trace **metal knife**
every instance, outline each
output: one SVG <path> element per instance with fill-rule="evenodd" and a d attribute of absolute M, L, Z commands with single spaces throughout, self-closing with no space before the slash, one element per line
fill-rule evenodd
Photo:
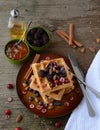
<path fill-rule="evenodd" d="M 89 115 L 92 117 L 96 116 L 95 115 L 95 112 L 89 98 L 86 90 L 84 86 L 80 81 L 81 80 L 77 80 L 82 90 L 84 97 L 86 101 L 87 106 Z M 68 54 L 68 57 L 69 59 L 73 69 L 76 76 L 83 81 L 84 81 L 84 78 L 81 72 L 81 69 L 80 69 L 78 64 L 75 58 L 73 58 L 75 57 L 70 54 Z"/>

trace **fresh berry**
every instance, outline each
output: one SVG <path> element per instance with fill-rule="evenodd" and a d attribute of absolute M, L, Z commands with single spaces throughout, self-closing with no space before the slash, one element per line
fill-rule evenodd
<path fill-rule="evenodd" d="M 56 123 L 55 121 L 55 127 L 58 128 L 62 125 L 61 124 L 58 120 Z"/>
<path fill-rule="evenodd" d="M 5 110 L 5 115 L 10 115 L 11 114 L 11 110 L 10 109 L 6 109 L 8 110 Z"/>
<path fill-rule="evenodd" d="M 33 93 L 36 97 L 40 97 L 40 95 L 38 91 L 34 90 Z"/>
<path fill-rule="evenodd" d="M 17 127 L 13 130 L 23 130 L 19 127 Z"/>
<path fill-rule="evenodd" d="M 29 101 L 33 101 L 33 97 L 29 96 Z"/>
<path fill-rule="evenodd" d="M 54 62 L 50 62 L 49 65 L 49 67 L 53 67 L 54 66 Z"/>
<path fill-rule="evenodd" d="M 65 79 L 64 83 L 68 83 L 71 82 L 67 79 Z"/>
<path fill-rule="evenodd" d="M 13 85 L 11 84 L 7 84 L 7 88 L 10 89 L 14 88 L 13 87 Z"/>
<path fill-rule="evenodd" d="M 47 77 L 48 81 L 52 81 L 53 79 L 53 75 L 51 74 L 47 74 Z"/>
<path fill-rule="evenodd" d="M 40 106 L 44 104 L 42 103 L 44 102 L 40 101 L 38 103 Z"/>
<path fill-rule="evenodd" d="M 54 80 L 54 83 L 57 84 L 59 83 L 59 80 Z"/>
<path fill-rule="evenodd" d="M 61 106 L 61 102 L 60 101 L 56 101 L 55 105 L 57 106 Z"/>
<path fill-rule="evenodd" d="M 48 56 L 44 58 L 46 59 L 44 60 L 48 60 L 52 59 Z"/>
<path fill-rule="evenodd" d="M 50 88 L 51 88 L 55 87 L 55 83 L 51 82 L 53 83 L 50 83 Z"/>
<path fill-rule="evenodd" d="M 27 94 L 27 90 L 22 90 L 22 94 L 24 95 Z"/>
<path fill-rule="evenodd" d="M 61 83 L 64 83 L 65 82 L 65 78 L 63 77 L 61 77 L 60 80 Z"/>
<path fill-rule="evenodd" d="M 45 70 L 40 70 L 38 73 L 39 76 L 43 78 L 47 75 L 46 74 Z"/>
<path fill-rule="evenodd" d="M 60 70 L 60 76 L 65 77 L 66 77 L 66 71 L 64 70 Z"/>
<path fill-rule="evenodd" d="M 13 100 L 13 98 L 12 97 L 8 97 L 7 100 L 8 102 L 12 102 Z"/>
<path fill-rule="evenodd" d="M 45 73 L 48 74 L 49 72 L 49 68 L 47 68 L 49 67 L 45 68 Z"/>
<path fill-rule="evenodd" d="M 4 118 L 5 120 L 9 120 L 10 116 L 9 115 L 5 115 Z"/>

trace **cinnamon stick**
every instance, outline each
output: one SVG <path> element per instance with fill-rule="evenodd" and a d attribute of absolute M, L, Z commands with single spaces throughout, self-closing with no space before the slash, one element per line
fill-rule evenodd
<path fill-rule="evenodd" d="M 64 37 L 64 38 L 68 39 L 69 42 L 69 35 L 64 30 L 58 30 L 56 31 L 57 35 L 59 33 L 59 36 L 61 36 L 62 39 Z M 76 45 L 77 47 L 82 47 L 83 45 L 82 44 L 74 39 L 72 39 L 72 43 L 74 43 L 72 44 L 73 45 L 73 44 Z M 62 37 L 62 35 L 64 36 Z M 70 43 L 68 42 L 68 43 Z M 65 40 L 65 39 L 64 39 Z"/>
<path fill-rule="evenodd" d="M 59 37 L 60 36 L 68 45 L 69 41 L 68 39 L 65 35 L 65 32 L 62 30 L 57 30 L 56 33 Z"/>
<path fill-rule="evenodd" d="M 73 32 L 74 26 L 71 22 L 69 25 L 69 45 L 70 45 L 74 44 L 72 42 L 73 36 Z"/>
<path fill-rule="evenodd" d="M 24 77 L 25 81 L 26 79 L 27 81 L 32 73 L 32 68 L 30 66 L 27 72 Z M 38 61 L 40 57 L 40 54 L 36 54 L 32 62 L 33 63 L 39 62 Z"/>

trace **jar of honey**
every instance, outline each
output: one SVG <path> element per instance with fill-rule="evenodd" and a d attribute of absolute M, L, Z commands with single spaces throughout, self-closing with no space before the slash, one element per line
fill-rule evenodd
<path fill-rule="evenodd" d="M 12 9 L 10 13 L 11 15 L 8 22 L 8 26 L 9 32 L 11 39 L 20 39 L 23 35 L 26 30 L 26 27 L 25 18 L 19 15 L 19 11 L 15 9 L 13 9 L 13 11 Z"/>

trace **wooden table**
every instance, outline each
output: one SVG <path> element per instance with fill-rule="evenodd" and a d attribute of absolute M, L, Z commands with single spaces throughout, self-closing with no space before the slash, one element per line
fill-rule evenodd
<path fill-rule="evenodd" d="M 35 115 L 28 110 L 27 109 L 21 102 L 18 97 L 16 91 L 16 77 L 21 66 L 22 65 L 14 65 L 5 60 L 3 50 L 5 45 L 10 39 L 8 33 L 7 25 L 8 21 L 9 15 L 10 10 L 14 8 L 15 8 L 18 4 L 21 15 L 25 16 L 25 17 L 27 21 L 31 19 L 33 22 L 33 26 L 39 25 L 40 26 L 44 26 L 49 29 L 52 25 L 53 26 L 57 29 L 62 29 L 69 33 L 69 23 L 73 23 L 74 25 L 74 37 L 75 39 L 83 44 L 86 50 L 84 54 L 80 52 L 80 48 L 76 49 L 72 48 L 53 32 L 51 32 L 51 43 L 49 48 L 47 52 L 57 53 L 61 54 L 65 57 L 68 53 L 72 53 L 76 58 L 78 62 L 84 73 L 85 75 L 95 55 L 99 49 L 100 48 L 100 44 L 96 42 L 96 38 L 100 38 L 100 1 L 98 0 L 93 1 L 91 0 L 76 0 L 78 1 L 73 0 L 69 1 L 70 0 L 52 0 L 48 1 L 44 0 L 38 1 L 40 0 L 28 0 L 30 1 L 23 0 L 19 0 L 17 5 L 17 0 L 10 0 L 8 1 L 4 0 L 0 0 L 0 54 L 0 130 L 14 130 L 14 128 L 18 126 L 22 128 L 22 130 L 47 130 L 48 127 L 51 130 L 56 130 L 55 125 L 54 125 L 56 121 L 60 121 L 61 122 L 61 126 L 58 130 L 63 130 L 67 121 L 69 117 L 69 115 L 62 117 L 54 119 L 50 119 L 43 117 L 34 118 Z M 12 112 L 12 113 L 9 120 L 5 120 L 4 115 L 4 111 L 9 108 Z M 21 122 L 19 123 L 16 122 L 16 118 L 18 114 L 22 114 L 23 118 Z M 14 89 L 10 90 L 9 90 L 5 87 L 10 83 L 14 85 Z M 96 49 L 95 53 L 93 53 L 87 48 L 92 47 Z M 12 97 L 13 101 L 9 103 L 7 100 L 8 97 Z"/>

